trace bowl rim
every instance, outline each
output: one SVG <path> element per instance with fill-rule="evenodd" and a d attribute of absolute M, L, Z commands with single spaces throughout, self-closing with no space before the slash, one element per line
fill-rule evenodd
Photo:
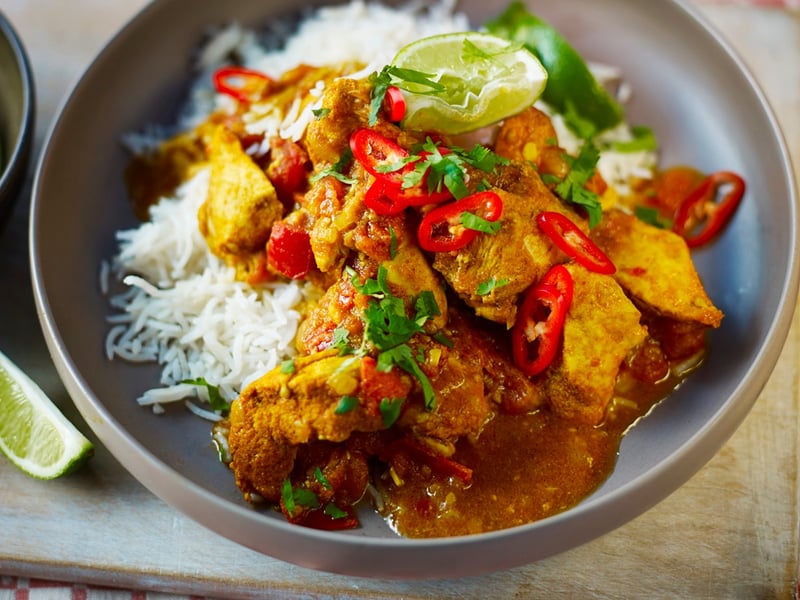
<path fill-rule="evenodd" d="M 544 530 L 556 527 L 569 518 L 573 523 L 561 546 L 536 555 L 536 550 L 517 565 L 532 562 L 575 547 L 610 531 L 640 515 L 675 491 L 713 457 L 746 417 L 772 373 L 787 339 L 800 284 L 800 255 L 790 252 L 780 295 L 779 310 L 775 315 L 749 369 L 733 392 L 720 408 L 670 459 L 600 498 L 588 498 L 568 511 L 525 525 L 480 534 L 424 539 L 359 537 L 342 533 L 300 528 L 278 520 L 271 521 L 271 546 L 298 536 L 312 543 L 325 545 L 335 553 L 335 546 L 359 547 L 367 544 L 376 554 L 376 563 L 388 552 L 429 553 L 429 558 L 441 551 L 445 557 L 453 548 L 481 544 L 486 555 L 534 527 Z M 46 341 L 61 379 L 72 396 L 81 399 L 76 405 L 95 433 L 115 456 L 133 452 L 141 457 L 135 468 L 124 466 L 152 492 L 187 515 L 223 536 L 237 527 L 233 523 L 237 518 L 251 525 L 263 525 L 263 515 L 231 502 L 185 477 L 150 452 L 112 416 L 71 359 L 51 311 L 36 250 L 38 238 L 36 220 L 40 182 L 48 157 L 49 141 L 57 131 L 66 106 L 97 58 L 156 9 L 159 2 L 153 2 L 131 18 L 101 49 L 64 99 L 46 137 L 47 142 L 36 166 L 30 224 L 30 255 L 35 300 Z M 745 78 L 770 124 L 781 158 L 781 173 L 785 175 L 791 209 L 790 242 L 792 248 L 796 247 L 800 225 L 796 178 L 784 135 L 766 95 L 751 71 L 726 39 L 699 10 L 684 0 L 664 0 L 685 13 L 713 39 Z M 464 573 L 455 563 L 446 566 L 435 560 L 442 574 L 412 574 L 403 568 L 402 561 L 395 558 L 385 571 L 376 573 L 347 562 L 348 558 L 332 556 L 330 565 L 296 563 L 308 567 L 337 573 L 369 577 L 404 579 L 425 579 L 478 573 L 474 569 Z M 607 505 L 626 500 L 619 517 L 607 519 L 600 527 L 591 519 Z M 165 475 L 180 477 L 182 490 L 165 489 L 157 482 Z M 502 566 L 489 556 L 485 572 L 512 566 L 504 559 Z M 223 516 L 212 524 L 199 518 L 210 510 Z M 188 503 L 182 497 L 186 489 L 191 490 L 195 504 Z M 286 560 L 280 556 L 248 543 L 252 549 Z M 221 508 L 232 513 L 233 517 L 222 515 Z M 705 441 L 704 451 L 698 451 L 701 441 Z M 728 410 L 735 403 L 736 411 Z"/>

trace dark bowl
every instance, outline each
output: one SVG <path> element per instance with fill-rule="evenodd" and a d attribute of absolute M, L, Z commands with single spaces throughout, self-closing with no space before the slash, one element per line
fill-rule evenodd
<path fill-rule="evenodd" d="M 636 93 L 628 111 L 631 122 L 651 125 L 662 144 L 664 165 L 691 164 L 707 172 L 728 168 L 745 175 L 749 193 L 732 224 L 715 244 L 697 255 L 697 264 L 710 295 L 726 314 L 725 324 L 711 338 L 712 352 L 702 369 L 625 436 L 614 473 L 594 494 L 567 512 L 531 524 L 485 534 L 436 539 L 403 539 L 394 534 L 380 517 L 367 515 L 361 528 L 347 533 L 328 532 L 288 525 L 279 514 L 254 510 L 243 501 L 229 473 L 210 448 L 208 423 L 177 410 L 158 417 L 136 403 L 137 395 L 158 383 L 158 368 L 108 361 L 103 350 L 110 307 L 99 285 L 99 266 L 116 252 L 115 231 L 135 224 L 122 177 L 127 159 L 120 137 L 149 123 L 171 123 L 186 89 L 192 52 L 210 25 L 235 22 L 254 27 L 298 9 L 296 0 L 155 0 L 134 19 L 100 53 L 73 90 L 50 133 L 37 170 L 33 194 L 31 245 L 35 296 L 43 330 L 59 374 L 89 426 L 126 469 L 161 498 L 219 534 L 258 551 L 294 563 L 328 571 L 383 578 L 420 578 L 466 576 L 540 560 L 593 539 L 636 517 L 682 485 L 716 453 L 751 410 L 780 355 L 794 310 L 798 284 L 797 201 L 791 167 L 778 125 L 758 85 L 723 39 L 681 0 L 572 0 L 529 0 L 530 7 L 561 29 L 589 59 L 621 67 Z M 459 7 L 478 25 L 501 11 L 505 3 L 464 0 Z"/>
<path fill-rule="evenodd" d="M 34 82 L 27 54 L 21 40 L 9 21 L 0 11 L 0 232 L 5 225 L 19 194 L 28 168 L 34 132 L 35 108 Z"/>

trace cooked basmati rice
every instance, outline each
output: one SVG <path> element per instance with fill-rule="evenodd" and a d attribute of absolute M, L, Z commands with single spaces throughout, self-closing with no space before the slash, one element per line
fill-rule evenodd
<path fill-rule="evenodd" d="M 232 401 L 243 387 L 293 354 L 293 342 L 300 317 L 297 306 L 310 292 L 302 283 L 278 282 L 256 287 L 235 280 L 235 271 L 211 253 L 198 227 L 197 212 L 205 197 L 210 173 L 202 169 L 176 191 L 174 197 L 165 198 L 151 208 L 150 221 L 117 234 L 119 250 L 112 262 L 101 265 L 101 286 L 106 293 L 109 278 L 114 278 L 127 288 L 110 296 L 110 304 L 117 312 L 108 318 L 111 327 L 106 340 L 107 356 L 137 362 L 157 362 L 161 367 L 160 388 L 145 391 L 138 401 L 161 413 L 163 403 L 184 401 L 189 409 L 205 418 L 216 419 L 217 414 L 207 409 L 208 393 L 206 386 L 183 383 L 200 379 L 219 388 L 222 397 Z M 197 65 L 200 75 L 177 129 L 189 129 L 203 120 L 213 110 L 235 110 L 230 98 L 214 94 L 209 84 L 210 72 L 234 56 L 247 66 L 276 77 L 299 64 L 325 65 L 354 60 L 366 66 L 358 75 L 363 77 L 389 63 L 398 49 L 419 37 L 470 28 L 465 16 L 453 13 L 454 0 L 446 0 L 428 7 L 415 6 L 393 9 L 357 0 L 342 6 L 322 8 L 305 20 L 281 50 L 268 50 L 253 33 L 233 24 L 217 32 L 200 51 Z M 285 115 L 266 113 L 248 123 L 249 132 L 300 140 L 316 105 L 312 102 L 301 109 L 299 103 Z M 611 182 L 621 186 L 632 173 L 644 174 L 655 165 L 655 157 L 647 153 L 637 156 L 608 154 L 600 158 L 601 173 Z M 142 133 L 132 133 L 123 140 L 133 152 L 145 151 L 170 133 L 162 128 L 151 128 Z M 560 137 L 569 151 L 577 142 L 558 119 L 554 120 Z M 628 139 L 630 134 L 625 125 L 607 135 Z M 310 94 L 320 98 L 324 89 L 322 81 Z M 199 404 L 186 400 L 193 396 Z"/>
<path fill-rule="evenodd" d="M 218 386 L 224 398 L 233 399 L 247 382 L 273 368 L 293 352 L 292 343 L 300 316 L 295 307 L 304 297 L 304 287 L 297 282 L 277 283 L 254 287 L 235 280 L 235 272 L 211 253 L 198 229 L 197 210 L 204 200 L 208 183 L 208 170 L 203 170 L 178 189 L 174 198 L 165 198 L 152 208 L 151 220 L 134 229 L 118 232 L 120 249 L 110 268 L 129 289 L 111 297 L 111 305 L 121 311 L 107 318 L 112 327 L 107 337 L 106 350 L 110 359 L 116 356 L 129 361 L 159 363 L 162 367 L 160 383 L 168 388 L 148 391 L 139 400 L 143 405 L 182 400 L 190 393 L 205 400 L 203 386 L 188 386 L 181 381 L 203 378 L 210 384 Z"/>

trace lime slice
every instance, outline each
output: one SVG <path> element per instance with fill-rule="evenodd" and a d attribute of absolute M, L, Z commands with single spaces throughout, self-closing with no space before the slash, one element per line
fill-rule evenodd
<path fill-rule="evenodd" d="M 26 375 L 4 355 L 0 352 L 0 450 L 21 470 L 34 478 L 51 479 L 67 474 L 85 462 L 93 453 L 93 445 L 58 409 L 35 382 Z"/>
<path fill-rule="evenodd" d="M 547 79 L 547 73 L 537 58 L 528 50 L 496 36 L 481 32 L 461 32 L 436 35 L 420 39 L 402 48 L 392 62 L 393 66 L 429 74 L 431 80 L 441 85 L 441 91 L 409 82 L 402 85 L 407 105 L 403 126 L 410 129 L 451 134 L 459 134 L 478 129 L 518 113 L 531 106 L 544 90 Z"/>
<path fill-rule="evenodd" d="M 488 31 L 505 39 L 520 43 L 536 55 L 550 75 L 541 98 L 562 114 L 575 113 L 579 118 L 588 121 L 599 132 L 617 125 L 623 119 L 623 109 L 596 79 L 581 56 L 556 29 L 538 17 L 530 13 L 522 2 L 515 1 L 498 17 L 485 25 Z"/>

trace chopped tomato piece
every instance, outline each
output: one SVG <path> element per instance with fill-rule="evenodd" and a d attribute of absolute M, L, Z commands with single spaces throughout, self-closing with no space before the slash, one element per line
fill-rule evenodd
<path fill-rule="evenodd" d="M 267 259 L 269 267 L 275 271 L 289 278 L 296 279 L 304 277 L 315 265 L 313 253 L 308 232 L 300 228 L 290 225 L 283 221 L 278 221 L 273 226 L 267 245 Z"/>

